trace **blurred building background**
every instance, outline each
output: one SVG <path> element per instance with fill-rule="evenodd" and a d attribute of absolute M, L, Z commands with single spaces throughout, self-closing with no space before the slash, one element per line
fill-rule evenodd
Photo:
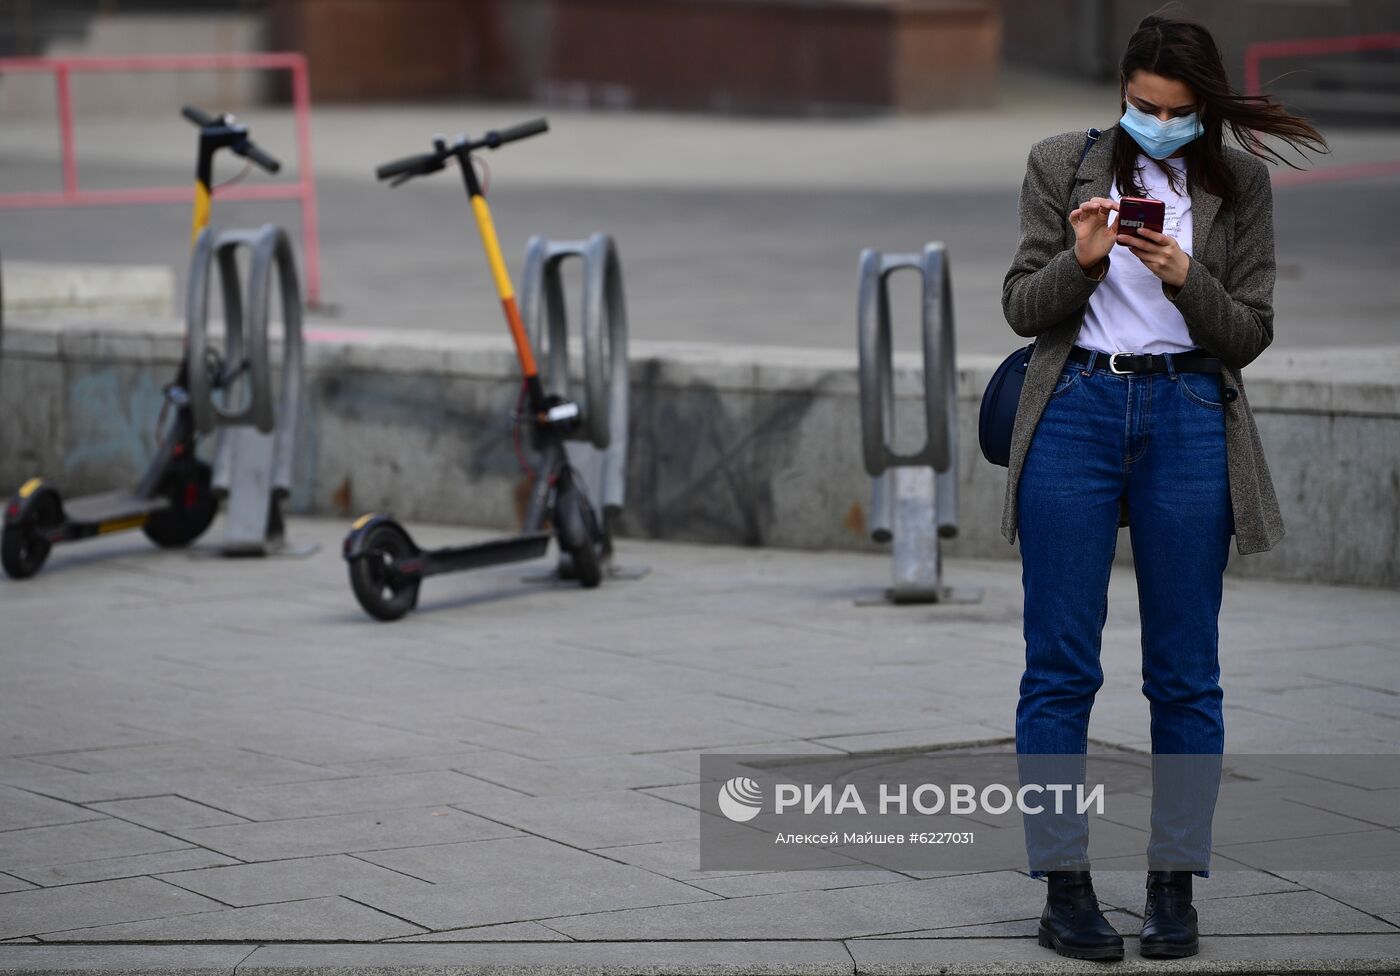
<path fill-rule="evenodd" d="M 297 49 L 310 58 L 314 96 L 320 101 L 503 99 L 581 106 L 815 115 L 926 111 L 993 104 L 1003 66 L 1096 81 L 1116 78 L 1116 59 L 1138 19 L 1164 5 L 1158 0 L 0 0 L 0 54 L 117 54 Z M 1390 0 L 1182 0 L 1166 10 L 1204 22 L 1216 34 L 1234 82 L 1242 85 L 1244 49 L 1249 42 L 1400 31 L 1400 2 Z M 1400 50 L 1336 57 L 1271 59 L 1263 77 L 1293 107 L 1321 120 L 1400 121 Z M 192 99 L 231 105 L 279 95 L 257 76 L 230 74 L 226 77 L 186 78 Z M 150 77 L 89 81 L 77 100 L 82 112 L 141 103 L 140 87 L 170 82 Z M 10 93 L 0 108 L 22 110 L 24 96 Z"/>
<path fill-rule="evenodd" d="M 1166 6 L 1158 0 L 1001 0 L 1004 63 L 1087 80 L 1115 80 L 1124 43 L 1141 18 Z M 1243 88 L 1245 48 L 1252 43 L 1400 32 L 1400 2 L 1393 0 L 1187 0 L 1162 12 L 1198 21 L 1210 29 L 1219 46 L 1232 83 Z M 1324 122 L 1400 123 L 1400 48 L 1345 55 L 1307 55 L 1269 59 L 1260 74 L 1268 91 L 1284 101 L 1295 111 Z"/>

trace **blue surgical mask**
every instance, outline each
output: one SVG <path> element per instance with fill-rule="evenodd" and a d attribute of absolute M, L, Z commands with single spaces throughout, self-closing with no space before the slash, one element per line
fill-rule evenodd
<path fill-rule="evenodd" d="M 1204 129 L 1195 112 L 1163 122 L 1154 116 L 1140 110 L 1129 103 L 1119 125 L 1127 130 L 1145 153 L 1155 159 L 1162 160 L 1203 133 Z"/>

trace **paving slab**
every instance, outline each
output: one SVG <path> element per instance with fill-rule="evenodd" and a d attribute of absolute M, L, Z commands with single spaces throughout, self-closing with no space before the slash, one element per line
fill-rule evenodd
<path fill-rule="evenodd" d="M 1261 822 L 1256 811 L 1263 809 L 1274 788 L 1271 784 L 1233 784 L 1230 790 L 1240 799 L 1234 803 L 1221 805 L 1212 822 L 1212 842 L 1218 850 L 1250 850 L 1274 841 L 1295 842 L 1301 838 L 1310 838 L 1313 844 L 1321 837 L 1336 836 L 1335 842 L 1345 848 L 1347 835 L 1377 832 L 1377 826 L 1357 818 L 1294 802 L 1270 803 L 1268 821 Z M 1135 795 L 1116 798 L 1112 819 L 1140 824 L 1149 823 L 1152 799 L 1148 796 Z M 1249 799 L 1251 792 L 1262 799 Z"/>
<path fill-rule="evenodd" d="M 111 818 L 62 825 L 24 828 L 0 833 L 0 864 L 21 877 L 28 877 L 27 872 L 62 864 L 127 855 L 158 853 L 190 848 L 195 845 L 176 837 Z"/>
<path fill-rule="evenodd" d="M 1039 914 L 1022 919 L 1014 919 L 1001 922 L 981 923 L 973 925 L 960 925 L 940 927 L 913 932 L 894 933 L 887 935 L 864 937 L 871 939 L 959 939 L 976 938 L 993 939 L 1016 938 L 1032 940 L 1037 937 Z M 1125 911 L 1110 909 L 1104 906 L 1103 915 L 1119 933 L 1126 936 L 1141 929 L 1141 919 Z"/>
<path fill-rule="evenodd" d="M 616 790 L 604 792 L 542 797 L 503 796 L 480 799 L 470 805 L 454 804 L 458 808 L 472 810 L 480 815 L 516 825 L 522 829 L 578 847 L 591 849 L 655 841 L 675 840 L 699 836 L 700 820 L 695 811 L 670 801 L 632 790 Z"/>
<path fill-rule="evenodd" d="M 223 907 L 214 901 L 153 879 L 144 877 L 31 890 L 0 895 L 0 937 L 33 936 L 52 929 L 57 924 L 66 924 L 70 927 L 98 925 L 208 911 Z"/>
<path fill-rule="evenodd" d="M 248 786 L 270 783 L 306 782 L 343 776 L 326 768 L 288 762 L 267 757 L 268 765 L 254 772 L 240 772 L 236 775 L 216 767 L 179 770 L 146 770 L 91 774 L 30 767 L 16 770 L 7 777 L 10 784 L 37 793 L 81 804 L 113 800 L 151 797 L 227 787 L 230 782 L 240 782 Z"/>
<path fill-rule="evenodd" d="M 955 744 L 965 746 L 1007 743 L 1004 727 L 991 723 L 951 722 L 929 727 L 917 727 L 895 731 L 836 736 L 818 736 L 813 740 L 831 748 L 850 753 L 870 753 L 925 750 Z"/>
<path fill-rule="evenodd" d="M 377 775 L 348 775 L 341 778 L 254 788 L 201 789 L 196 795 L 200 801 L 238 815 L 224 822 L 271 821 L 453 804 L 469 807 L 493 798 L 514 798 L 518 793 L 450 769 Z"/>
<path fill-rule="evenodd" d="M 9 757 L 71 749 L 78 750 L 101 746 L 115 746 L 123 743 L 142 744 L 159 737 L 146 730 L 131 728 L 110 728 L 103 723 L 76 716 L 72 726 L 58 729 L 38 731 L 28 723 L 20 708 L 7 710 L 0 728 L 0 752 Z"/>
<path fill-rule="evenodd" d="M 34 884 L 9 875 L 0 874 L 0 894 L 31 889 L 37 886 Z"/>
<path fill-rule="evenodd" d="M 815 741 L 802 739 L 770 739 L 766 737 L 761 741 L 740 745 L 726 745 L 722 751 L 728 754 L 808 755 L 826 755 L 834 757 L 844 755 L 842 751 Z M 720 750 L 714 748 L 661 751 L 655 754 L 656 758 L 668 763 L 683 772 L 690 772 L 692 781 L 699 781 L 700 756 Z"/>
<path fill-rule="evenodd" d="M 1357 910 L 1315 891 L 1290 892 L 1241 896 L 1212 901 L 1207 909 L 1201 909 L 1200 930 L 1205 935 L 1297 934 L 1302 933 L 1359 933 L 1376 932 L 1400 935 L 1400 929 L 1368 913 Z"/>
<path fill-rule="evenodd" d="M 329 727 L 340 726 L 340 732 L 296 737 L 289 737 L 273 732 L 250 732 L 238 740 L 241 746 L 251 750 L 269 752 L 292 760 L 323 766 L 337 763 L 370 759 L 395 759 L 437 754 L 461 746 L 453 740 L 347 721 L 336 722 L 328 718 L 319 724 Z"/>
<path fill-rule="evenodd" d="M 333 894 L 362 897 L 365 891 L 400 888 L 408 890 L 430 888 L 426 881 L 370 863 L 361 856 L 338 854 L 224 866 L 160 875 L 161 880 L 233 907 L 243 907 L 308 899 Z"/>
<path fill-rule="evenodd" d="M 516 835 L 519 830 L 444 806 L 440 808 L 424 808 L 283 820 L 237 825 L 182 830 L 182 834 L 201 846 L 246 861 L 298 857 L 347 852 L 364 852 Z"/>
<path fill-rule="evenodd" d="M 166 742 L 148 742 L 127 746 L 100 747 L 83 750 L 68 749 L 30 754 L 25 759 L 69 772 L 90 773 L 197 766 L 220 761 L 230 763 L 229 772 L 241 772 L 242 764 L 257 765 L 260 757 L 198 741 L 170 741 Z"/>
<path fill-rule="evenodd" d="M 1353 908 L 1395 921 L 1395 916 L 1400 913 L 1400 886 L 1394 873 L 1388 871 L 1359 870 L 1355 871 L 1278 871 L 1281 876 L 1299 885 L 1322 893 Z"/>
<path fill-rule="evenodd" d="M 325 767 L 337 775 L 375 775 L 434 771 L 454 768 L 473 759 L 486 750 L 461 747 L 453 751 L 439 755 L 430 755 L 384 759 L 358 760 L 341 764 L 330 764 Z"/>
<path fill-rule="evenodd" d="M 435 930 L 598 912 L 615 913 L 638 907 L 722 900 L 718 896 L 691 885 L 661 877 L 647 871 L 539 837 L 519 838 L 371 853 L 362 857 L 407 875 L 433 882 L 429 887 L 370 890 L 361 897 L 370 905 Z"/>
<path fill-rule="evenodd" d="M 1309 803 L 1318 809 L 1346 813 L 1370 824 L 1394 828 L 1400 826 L 1400 789 L 1350 788 L 1342 784 L 1332 783 L 1327 789 L 1309 798 Z"/>
<path fill-rule="evenodd" d="M 758 873 L 764 873 L 757 870 L 730 869 L 718 871 L 703 871 L 699 869 L 700 858 L 698 837 L 680 840 L 631 845 L 623 845 L 601 849 L 597 852 L 614 860 L 644 868 L 659 875 L 677 880 L 692 881 Z"/>
<path fill-rule="evenodd" d="M 624 789 L 640 789 L 693 782 L 696 777 L 695 770 L 681 771 L 655 755 L 619 755 L 542 761 L 500 752 L 484 751 L 466 757 L 467 763 L 455 768 L 474 777 L 534 796 L 599 792 Z"/>
<path fill-rule="evenodd" d="M 103 815 L 70 803 L 7 787 L 0 787 L 0 832 L 31 827 L 60 825 L 83 821 L 105 819 Z"/>
<path fill-rule="evenodd" d="M 831 890 L 841 888 L 900 882 L 908 880 L 907 875 L 888 870 L 860 867 L 753 873 L 724 877 L 707 878 L 703 876 L 689 882 L 694 886 L 729 898 L 803 890 Z"/>
<path fill-rule="evenodd" d="M 551 941 L 572 942 L 569 938 L 537 922 L 519 922 L 495 924 L 448 930 L 394 939 L 388 941 L 405 943 L 414 942 L 547 942 Z"/>
<path fill-rule="evenodd" d="M 1280 839 L 1220 846 L 1217 851 L 1223 856 L 1247 865 L 1262 867 L 1288 866 L 1296 848 L 1305 847 L 1306 863 L 1293 862 L 1292 866 L 1344 871 L 1351 870 L 1363 871 L 1378 864 L 1392 866 L 1400 856 L 1400 830 L 1376 827 L 1370 829 L 1339 834 L 1302 836 Z"/>
<path fill-rule="evenodd" d="M 215 867 L 238 863 L 233 858 L 194 846 L 187 846 L 176 850 L 124 856 L 100 856 L 89 860 L 20 868 L 35 884 L 51 887 L 87 882 L 156 876 L 168 873 Z"/>
<path fill-rule="evenodd" d="M 1269 872 L 1245 870 L 1216 869 L 1209 878 L 1192 878 L 1193 902 L 1202 904 L 1219 899 L 1250 895 L 1300 891 L 1305 889 L 1299 883 Z M 1105 870 L 1096 869 L 1093 874 L 1093 884 L 1101 904 L 1113 905 L 1140 913 L 1145 904 L 1146 890 L 1146 876 L 1144 871 Z"/>
<path fill-rule="evenodd" d="M 215 826 L 247 822 L 248 818 L 174 795 L 168 795 L 88 804 L 91 809 L 127 821 L 156 829 Z"/>
<path fill-rule="evenodd" d="M 691 904 L 582 915 L 547 920 L 549 926 L 579 940 L 654 940 L 696 938 L 805 939 L 858 937 L 985 921 L 1001 921 L 1037 915 L 1044 901 L 1044 886 L 1017 872 L 998 872 L 821 891 L 760 895 Z"/>
<path fill-rule="evenodd" d="M 109 943 L 130 942 L 261 942 L 319 940 L 330 941 L 374 942 L 393 937 L 424 932 L 424 928 L 391 916 L 345 898 L 335 896 L 242 908 L 229 908 L 195 914 L 43 933 L 38 936 L 46 943 L 69 942 Z"/>

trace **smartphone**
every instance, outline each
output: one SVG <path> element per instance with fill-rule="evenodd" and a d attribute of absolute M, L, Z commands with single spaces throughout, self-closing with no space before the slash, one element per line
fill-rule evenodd
<path fill-rule="evenodd" d="M 1140 236 L 1137 229 L 1145 227 L 1158 233 L 1163 233 L 1165 214 L 1165 203 L 1160 200 L 1144 198 L 1127 197 L 1120 199 L 1117 224 L 1121 235 Z"/>

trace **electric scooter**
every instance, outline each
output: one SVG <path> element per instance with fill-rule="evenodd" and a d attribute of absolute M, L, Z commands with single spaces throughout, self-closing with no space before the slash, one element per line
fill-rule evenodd
<path fill-rule="evenodd" d="M 247 364 L 225 364 L 212 354 L 207 362 L 190 364 L 187 352 L 172 383 L 165 388 L 165 400 L 157 421 L 158 445 L 155 457 L 135 488 L 64 500 L 57 489 L 38 477 L 26 481 L 5 508 L 0 560 L 6 573 L 15 580 L 31 577 L 44 565 L 53 545 L 138 528 L 155 544 L 164 548 L 188 546 L 206 530 L 219 510 L 210 465 L 196 456 L 196 432 L 188 391 L 191 369 L 207 369 L 211 388 L 225 388 Z M 187 105 L 181 113 L 200 129 L 191 236 L 192 243 L 210 223 L 213 159 L 218 150 L 227 149 L 269 172 L 277 173 L 281 164 L 250 141 L 247 127 L 236 123 L 232 115 L 212 116 Z M 174 406 L 174 419 L 166 426 L 166 411 Z"/>
<path fill-rule="evenodd" d="M 530 424 L 531 445 L 540 458 L 535 469 L 521 463 L 534 477 L 522 531 L 515 536 L 464 546 L 422 551 L 392 515 L 370 513 L 358 518 L 344 542 L 343 555 L 348 563 L 351 586 L 360 605 L 371 616 L 383 621 L 397 620 L 416 606 L 421 581 L 429 576 L 536 558 L 545 555 L 551 537 L 556 537 L 567 562 L 561 559 L 561 575 L 572 576 L 587 589 L 599 585 L 611 545 L 585 492 L 582 480 L 568 462 L 564 440 L 582 423 L 579 405 L 544 391 L 529 338 L 525 330 L 485 196 L 470 158 L 474 150 L 494 148 L 548 131 L 547 121 L 540 118 L 503 131 L 491 131 L 475 142 L 463 135 L 450 145 L 441 136 L 434 140 L 434 151 L 385 164 L 377 169 L 377 177 L 398 186 L 413 178 L 441 171 L 454 159 L 458 163 L 521 367 L 522 383 L 514 417 L 518 434 L 522 420 Z"/>

